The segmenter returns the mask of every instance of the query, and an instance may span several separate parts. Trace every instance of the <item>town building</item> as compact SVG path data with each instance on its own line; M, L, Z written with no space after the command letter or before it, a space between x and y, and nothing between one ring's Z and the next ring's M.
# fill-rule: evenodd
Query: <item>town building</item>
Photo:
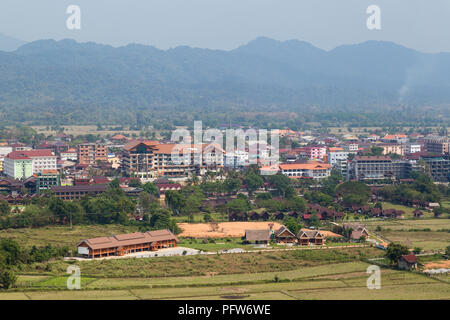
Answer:
M423 156L422 158L428 166L429 172L434 181L439 182L450 182L450 156L446 155L444 156Z
M367 180L399 179L409 178L411 171L411 162L404 160L393 160L387 156L356 156L352 161L350 166L348 168L348 179Z
M415 143L407 143L405 147L405 153L408 154L418 153L422 151L422 148L421 144Z
M98 195L105 192L108 188L107 184L90 185L88 184L80 184L82 185L66 186L58 186L51 189L52 193L58 198L64 200L78 200L87 195Z
M328 163L333 167L335 166L342 161L346 161L348 157L349 153L349 151L345 151L343 148L339 147L332 147L328 149Z
M60 156L61 160L66 161L77 161L78 159L77 150L74 148L70 148L66 151L64 151L60 152Z
M308 158L313 159L323 159L327 152L327 148L324 146L306 146L308 147L304 147L304 149Z
M93 143L86 143L77 145L77 154L78 162L81 164L93 165L100 161L107 161L107 147L105 144Z
M60 180L60 176L57 170L43 170L42 172L37 174L36 177L36 192L40 192L44 190L49 190L53 188L53 187L60 186L61 182Z
M327 163L315 162L310 162L306 163L290 163L280 164L279 166L281 173L289 177L294 178L304 178L323 179L329 177L331 173L331 165Z
M424 147L426 152L439 154L441 155L450 153L449 152L449 139L446 137L440 137L431 136L433 137L428 137L424 139Z
M393 154L397 154L398 155L403 156L405 152L405 149L403 144L389 143L384 143L382 144L377 144L376 146L383 148L383 155Z
M0 146L0 172L3 172L3 169L4 159L9 153L13 151L11 146Z
M190 145L170 144L161 144L154 141L144 140L136 140L128 143L123 147L122 167L129 174L144 179L154 179L158 177L184 178L194 174L201 175L208 170L216 170L224 165L224 150L217 145L195 144ZM174 159L174 155L178 155L178 159Z
M33 166L31 158L19 152L10 152L6 157L4 161L4 174L9 177L16 179L27 179L33 175Z
M154 251L165 248L176 247L179 240L169 229L162 230L148 231L143 233L138 232L127 234L123 234L106 237L101 237L82 240L77 246L78 248L78 253L81 257L92 258L98 258L112 256L121 256L132 253L150 251Z

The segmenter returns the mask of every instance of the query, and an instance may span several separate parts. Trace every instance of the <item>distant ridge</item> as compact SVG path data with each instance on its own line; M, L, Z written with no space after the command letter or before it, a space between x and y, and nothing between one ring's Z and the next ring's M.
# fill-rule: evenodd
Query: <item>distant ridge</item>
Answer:
M30 118L48 117L47 113L62 121L75 122L93 121L99 117L115 117L122 112L120 120L126 121L123 116L124 110L131 115L138 111L150 113L155 112L205 112L215 110L225 112L232 110L288 112L347 110L345 111L380 110L401 105L424 106L450 104L450 53L433 54L423 53L390 42L370 41L358 44L341 46L329 51L322 50L309 43L297 40L281 41L261 37L230 51L204 49L182 46L167 50L161 50L151 46L132 44L116 48L111 46L92 43L79 43L73 40L41 40L24 44L11 53L0 52L0 111L4 120L17 121Z
M18 48L26 43L27 42L11 37L10 37L0 33L0 51L5 51L7 52L14 51Z

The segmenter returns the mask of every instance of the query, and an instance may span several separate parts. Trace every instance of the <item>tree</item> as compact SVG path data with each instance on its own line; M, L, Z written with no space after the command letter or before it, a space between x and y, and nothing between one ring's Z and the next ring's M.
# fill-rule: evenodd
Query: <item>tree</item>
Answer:
M8 216L11 212L11 207L7 201L3 200L1 200L0 203L0 216Z
M295 236L298 233L301 228L300 224L292 217L288 217L284 219L284 224L288 230L289 229Z
M251 194L256 190L261 187L264 183L264 181L261 176L253 172L250 172L246 177L244 180L244 182L247 186L247 188L250 194Z
M397 243L393 243L393 242L388 245L388 247L386 253L386 257L390 260L391 264L397 263L400 256L405 255L409 253L409 249L404 245Z
M135 187L137 188L142 187L142 184L140 180L138 179L131 179L128 184L129 187Z
M365 183L358 181L356 182L352 181L343 183L336 188L336 195L343 196L343 200L344 204L349 205L354 205L352 204L361 205L366 204L370 197L371 191L369 187Z
M281 174L277 174L269 177L269 181L272 185L277 191L278 195L284 197L290 197L296 194L291 184L291 179L285 175Z
M15 285L17 278L17 274L16 276L15 272L10 269L2 268L0 268L0 283L3 289L6 290Z
M447 246L445 250L445 254L447 255L448 258L450 255L450 246Z
M149 194L160 197L159 196L159 190L156 185L151 182L147 182L142 186L143 190Z
M313 214L310 218L308 222L309 224L309 226L319 227L320 225L320 220L317 216L316 214Z
M120 188L120 182L117 178L113 180L109 183L109 186L112 188Z
M227 178L224 182L224 189L227 193L231 194L236 193L239 189L241 185L241 181L239 179L235 178Z

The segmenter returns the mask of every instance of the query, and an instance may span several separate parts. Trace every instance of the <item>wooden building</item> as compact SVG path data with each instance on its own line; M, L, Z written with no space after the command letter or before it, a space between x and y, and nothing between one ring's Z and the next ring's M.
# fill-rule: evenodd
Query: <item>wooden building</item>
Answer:
M297 235L298 243L301 245L307 245L311 244L318 245L323 245L324 243L324 237L322 233L319 232L321 231L315 230L309 230L301 229Z
M284 226L281 226L280 229L279 229L274 233L276 242L279 243L293 243L297 241L295 234L294 234L288 229Z
M248 244L253 242L257 244L265 244L269 243L270 239L270 230L269 229L261 230L245 230L245 240Z
M169 230L164 230L148 231L144 233L138 232L127 234L116 235L108 237L101 237L82 240L78 245L78 255L89 258L96 258L112 256L122 256L131 253L149 251L155 251L164 248L176 247L179 239Z

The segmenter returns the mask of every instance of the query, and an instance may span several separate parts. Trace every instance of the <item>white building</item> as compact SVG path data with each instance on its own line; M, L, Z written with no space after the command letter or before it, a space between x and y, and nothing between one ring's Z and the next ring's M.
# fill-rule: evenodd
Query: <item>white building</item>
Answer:
M336 166L338 162L347 160L349 152L350 151L346 151L342 148L335 147L333 148L329 148L328 153L328 162L332 167Z
M289 177L294 178L302 178L323 179L329 177L331 173L331 165L326 163L314 162L312 163L298 163L280 164L279 166L281 173Z
M245 151L243 151L235 150L234 152L225 154L225 166L228 167L232 167L232 168L248 166L249 164L249 153Z
M78 160L77 151L74 149L72 148L66 151L61 152L60 155L62 161L76 161Z
M23 155L29 157L32 161L32 174L40 173L44 170L57 170L57 157L52 150L46 149L36 149L38 150L20 151Z
M408 143L407 145L406 143L405 153L407 153L409 154L421 152L421 146L420 144L412 143Z

